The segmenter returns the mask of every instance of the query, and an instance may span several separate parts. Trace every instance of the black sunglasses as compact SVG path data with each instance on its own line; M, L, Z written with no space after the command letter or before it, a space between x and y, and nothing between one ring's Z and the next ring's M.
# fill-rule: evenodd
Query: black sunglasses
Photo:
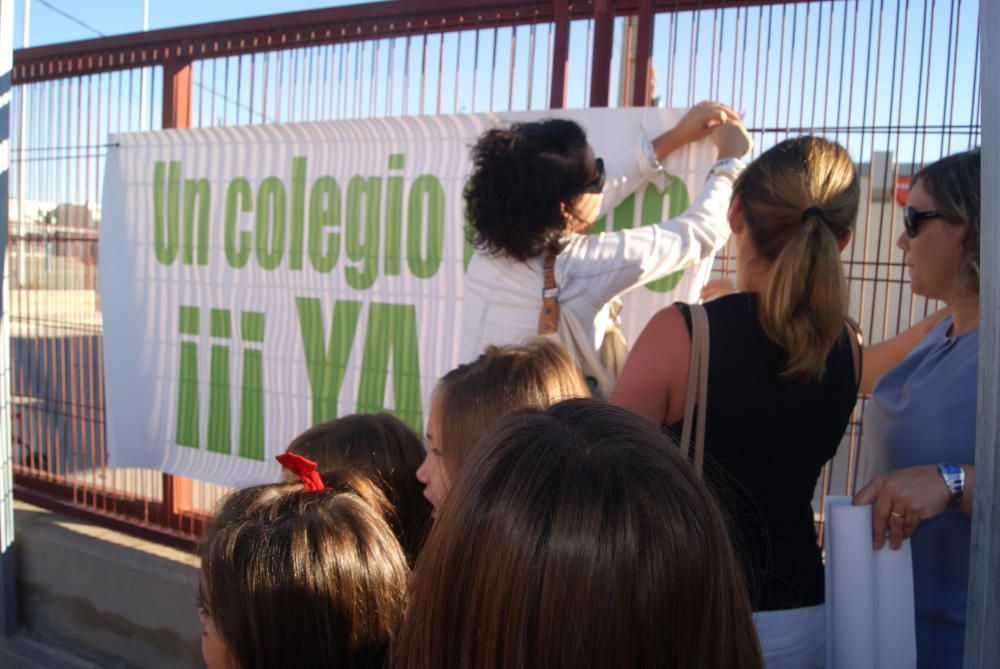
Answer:
M920 212L912 207L907 206L903 210L904 225L906 234L910 238L915 238L919 232L918 227L920 222L926 220L941 217L943 216L941 212L934 210Z
M586 193L601 194L604 189L606 178L606 176L603 158L597 158L596 161L597 175L594 179L583 186L581 192Z

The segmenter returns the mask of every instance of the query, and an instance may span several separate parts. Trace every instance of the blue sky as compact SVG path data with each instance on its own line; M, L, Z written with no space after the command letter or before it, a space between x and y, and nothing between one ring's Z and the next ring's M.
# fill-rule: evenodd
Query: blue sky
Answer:
M236 0L150 0L150 29L162 28L276 13L361 3L341 0ZM108 35L136 32L142 29L143 0L45 0L51 5L77 18L101 33ZM94 32L61 15L38 0L30 0L30 45L34 46L97 37ZM22 37L22 25L25 0L15 0L15 48L20 48L24 43Z

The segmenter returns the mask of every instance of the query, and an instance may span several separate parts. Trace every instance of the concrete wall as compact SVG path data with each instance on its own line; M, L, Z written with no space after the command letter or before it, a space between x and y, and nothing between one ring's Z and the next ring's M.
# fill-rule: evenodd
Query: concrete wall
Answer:
M200 667L200 629L195 608L198 580L198 562L194 556L16 501L15 505L16 543L16 574L21 622L43 634L57 638L70 647L94 656L107 658L103 665L155 669L171 667Z

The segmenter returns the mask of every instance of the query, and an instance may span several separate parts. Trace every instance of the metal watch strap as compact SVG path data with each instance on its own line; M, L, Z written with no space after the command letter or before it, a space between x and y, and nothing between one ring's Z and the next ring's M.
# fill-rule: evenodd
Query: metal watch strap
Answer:
M963 468L959 464L945 463L938 464L939 471L949 491L949 497L948 508L956 508L961 506L964 494L965 478L965 473Z

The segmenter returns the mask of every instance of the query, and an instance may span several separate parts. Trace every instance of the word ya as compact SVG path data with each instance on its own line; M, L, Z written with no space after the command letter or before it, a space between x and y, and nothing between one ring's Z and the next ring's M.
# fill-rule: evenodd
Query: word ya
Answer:
M335 178L324 174L308 183L306 157L292 158L290 187L277 176L269 176L254 186L243 176L230 181L225 193L222 238L225 261L233 268L243 268L252 260L264 270L275 270L283 265L292 270L302 270L307 265L319 273L333 272L343 254L348 259L343 274L349 286L360 291L371 287L381 271L385 275L401 275L404 261L412 276L424 279L434 276L441 265L444 242L444 189L434 175L422 174L406 186L401 172L405 166L404 154L390 154L388 161L388 176L350 177L344 190ZM208 265L213 231L210 221L212 194L208 178L182 180L181 161L155 161L153 173L153 242L155 258L162 264Z

